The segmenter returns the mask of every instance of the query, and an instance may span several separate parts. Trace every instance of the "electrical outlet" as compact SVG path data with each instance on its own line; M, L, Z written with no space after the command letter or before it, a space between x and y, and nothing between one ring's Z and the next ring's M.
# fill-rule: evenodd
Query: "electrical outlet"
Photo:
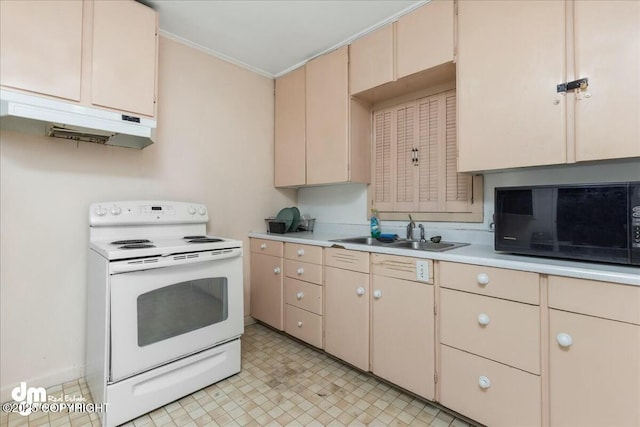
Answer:
M428 261L416 261L416 270L417 280L427 282L429 281L429 265Z

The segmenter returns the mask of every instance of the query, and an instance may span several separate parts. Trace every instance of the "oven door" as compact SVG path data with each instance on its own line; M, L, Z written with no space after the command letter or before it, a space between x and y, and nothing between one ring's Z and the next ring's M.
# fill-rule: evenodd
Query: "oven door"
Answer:
M243 285L241 248L224 258L110 275L110 337L111 347L110 382L115 382L146 370L203 350L237 337L243 333Z

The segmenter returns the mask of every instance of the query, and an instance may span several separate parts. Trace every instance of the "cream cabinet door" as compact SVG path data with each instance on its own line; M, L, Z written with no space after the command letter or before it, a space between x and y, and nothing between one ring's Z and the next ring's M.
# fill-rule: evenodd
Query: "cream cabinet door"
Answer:
M631 324L550 309L550 349L549 374L550 396L550 427L571 425L623 427L640 425L640 326Z
M640 1L589 1L583 0L574 2L575 12L575 58L576 78L588 77L589 81L588 89L577 96L576 105L576 161L593 160L640 156Z
M154 10L140 3L129 0L94 1L93 26L93 45L92 68L91 103L95 105L152 117L155 115L157 64L157 32L158 16Z
M76 101L80 101L82 40L82 23L83 1L2 1L0 3L0 85Z
M434 399L434 304L434 294L433 285L388 277L372 275L372 319L371 372L425 398L432 400Z
M350 46L350 56L349 60L350 74L350 94L356 94L394 80L394 37L393 24L389 24L354 41Z
M283 287L283 258L257 253L250 253L250 260L251 286L251 316L279 330L283 330L283 306L284 302Z
M556 94L556 86L565 79L565 3L561 1L489 1L459 0L458 5L458 47L457 70L459 171L473 171L528 166L566 163L565 97Z
M305 75L305 67L301 67L275 80L275 148L274 181L275 187L303 186L306 182L306 140L305 107L305 90L306 86Z
M306 64L306 76L307 152L306 160L307 184L319 184L345 182L349 180L349 103L348 80L348 47L344 46L330 53L321 56L312 60Z
M364 371L369 371L369 274L330 267L325 267L324 301L325 305L324 318L324 350Z
M410 13L400 17L397 23L396 56L397 78L401 78L454 60L454 0L434 0Z

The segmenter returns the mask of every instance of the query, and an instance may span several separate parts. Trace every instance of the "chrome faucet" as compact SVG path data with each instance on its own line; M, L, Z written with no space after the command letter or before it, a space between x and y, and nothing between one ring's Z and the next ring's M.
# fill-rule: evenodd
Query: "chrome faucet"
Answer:
M425 230L423 224L419 224L418 226L420 230L420 242L426 242L425 234Z
M414 231L416 225L412 218L410 214L409 213L409 217L410 221L407 226L406 233L406 239L409 240L413 240L413 229Z

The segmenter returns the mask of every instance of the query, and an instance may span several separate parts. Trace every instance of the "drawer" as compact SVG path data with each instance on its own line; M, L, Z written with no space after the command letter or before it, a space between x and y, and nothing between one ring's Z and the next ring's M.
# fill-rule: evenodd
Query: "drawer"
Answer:
M283 255L283 242L276 241L263 239L258 239L252 238L250 244L250 252L260 253L273 256L282 257Z
M317 347L322 348L322 316L306 311L288 304L285 304L285 332L305 342Z
M440 287L454 289L532 304L539 305L539 275L535 273L458 263L440 262Z
M371 262L372 274L383 276L407 280L424 282L429 283L433 283L433 260L419 259L409 257L381 254L372 254ZM418 276L418 263L421 263L420 276Z
M286 243L284 250L284 257L288 259L301 261L318 264L322 264L322 247L318 246L305 245L299 244L290 243Z
M284 281L285 302L289 304L316 314L322 315L322 286L309 283L300 280L292 279L287 277Z
M541 426L541 377L461 351L442 345L441 350L440 401L443 405L483 424L496 427L501 426Z
M539 307L531 305L441 288L440 297L441 334L440 341L445 344L536 374L540 374L540 316Z
M640 325L640 286L625 285L574 278L554 276L548 276L548 282L549 286L548 303L550 307L568 311L636 324Z
M365 273L369 274L369 252L364 252L335 248L325 248L325 265L342 269Z
M322 283L322 265L303 262L295 260L285 259L284 266L285 276L321 285Z

